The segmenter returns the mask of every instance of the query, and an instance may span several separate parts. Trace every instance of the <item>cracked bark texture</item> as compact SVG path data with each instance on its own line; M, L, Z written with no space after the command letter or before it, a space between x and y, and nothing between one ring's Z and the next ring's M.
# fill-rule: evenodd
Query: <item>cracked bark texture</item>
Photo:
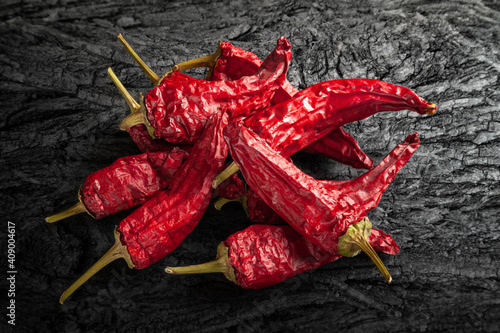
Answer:
M17 331L58 332L90 332L109 331L132 332L160 331L179 332L267 332L328 330L358 332L500 331L500 167L500 54L500 4L495 0L475 0L447 3L421 0L338 2L326 4L319 1L135 1L125 5L115 1L10 1L0 4L1 188L2 216L1 249L7 253L6 223L11 220L16 226L16 307ZM129 270L123 261L115 261L80 288L63 306L58 304L59 295L112 245L112 230L130 211L96 221L83 214L49 225L43 219L76 203L78 188L88 174L106 166L119 157L139 153L131 139L117 127L129 111L105 71L110 66L135 97L152 86L115 37L121 33L156 73L163 73L175 63L214 52L218 40L227 40L264 58L282 34L292 42L293 59L287 79L300 90L319 81L343 78L374 78L405 86L439 106L436 115L421 117L406 112L382 114L345 126L376 163L409 133L420 132L422 145L386 192L377 208L368 214L374 226L392 234L403 250L396 256L381 256L395 280L388 286L366 256L344 258L265 290L242 290L220 275L170 276L162 272L165 266L197 263L213 259L218 242L248 225L240 206L228 205L221 213L210 208L194 232L168 257L143 271ZM322 179L347 179L360 173L320 157L298 154L292 158L305 172ZM205 70L191 70L189 74L202 79Z

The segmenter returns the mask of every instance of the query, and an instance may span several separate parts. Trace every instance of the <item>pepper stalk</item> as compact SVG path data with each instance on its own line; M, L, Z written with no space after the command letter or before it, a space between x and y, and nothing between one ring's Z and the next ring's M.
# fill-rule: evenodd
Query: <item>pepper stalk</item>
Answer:
M189 69L201 67L208 67L209 69L207 73L206 79L210 80L216 63L222 52L221 45L222 41L219 41L217 49L213 54L200 57L176 64L169 70L164 73L161 77L154 73L137 54L127 42L124 38L121 33L117 36L119 40L126 49L127 51L138 64L141 69L143 70L150 80L155 86L159 85L165 77L174 72L187 70Z
M83 203L82 200L82 188L80 187L78 194L78 203L66 210L48 217L44 220L49 223L53 223L69 217L75 215L86 212L87 213L91 216L95 218L93 214L91 214Z
M346 257L354 257L362 251L369 256L369 257L380 271L388 283L391 283L392 277L378 255L368 241L368 240L372 226L371 222L367 218L363 218L362 220L354 224L350 225L345 234L338 239L338 253Z
M223 273L226 278L236 284L236 276L234 270L229 262L229 249L222 241L217 248L217 256L215 260L202 264L179 267L171 267L169 266L165 268L165 271L170 274L175 274L179 275L190 274L213 273Z
M248 218L249 216L249 210L247 200L247 194L240 196L233 199L230 199L222 197L217 200L214 204L215 208L220 211L224 205L230 202L239 202L242 206Z
M144 124L148 132L152 138L155 138L154 133L154 129L149 122L146 115L146 109L144 105L144 98L141 92L140 95L140 102L138 103L131 95L126 89L111 68L108 68L108 74L111 79L125 99L127 104L132 112L123 121L120 125L120 129L125 131L134 126L140 124Z
M234 161L220 173L215 177L212 183L212 188L215 189L222 183L232 175L240 170L239 169L239 168L235 162Z
M63 293L60 298L59 303L63 304L66 299L74 293L78 288L99 271L113 261L122 258L127 262L129 268L133 268L135 267L127 250L127 247L122 244L120 240L120 236L119 232L115 229L114 233L115 241L113 246L92 266L76 281L67 289Z

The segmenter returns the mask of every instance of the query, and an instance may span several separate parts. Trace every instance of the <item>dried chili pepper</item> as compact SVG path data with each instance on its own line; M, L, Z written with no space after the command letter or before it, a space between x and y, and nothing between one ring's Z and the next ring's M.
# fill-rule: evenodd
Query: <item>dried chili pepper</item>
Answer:
M195 59L176 65L173 70L183 70L196 67L205 66L209 66L210 69L206 79L215 80L227 80L225 81L237 80L244 76L254 75L263 62L253 53L236 47L227 42L222 42L214 54ZM309 146L304 148L306 152L323 155L341 163L357 168L372 168L373 162L361 149L357 143L345 130L340 129L333 131ZM290 99L298 92L286 79L282 85L276 92L269 105L275 105Z
M173 72L162 79L159 85L154 88L144 97L143 104L139 104L141 112L133 112L122 124L121 128L125 130L139 123L144 123L148 129L155 137L164 139L173 143L184 143L193 144L198 139L204 128L207 118L212 114L221 110L229 109L234 114L243 115L262 108L266 106L282 83L285 78L289 63L291 59L290 43L283 37L278 40L275 48L262 64L257 73L251 76L246 76L238 80L230 81L211 81L197 80L179 72Z
M215 114L208 122L207 127L202 137L196 144L187 160L177 172L166 190L162 191L141 206L125 219L121 221L115 233L115 243L110 250L62 294L60 301L61 304L81 285L97 272L112 261L121 258L126 260L130 268L142 269L147 267L161 259L176 248L195 227L209 204L212 192L211 183L214 176L222 166L227 154L227 146L222 137L222 129L228 119L219 114Z
M251 222L256 223L270 224L277 225L286 223L283 219L256 194L252 189L245 185L245 193L233 198L229 198L223 197L216 201L214 205L217 210L221 210L224 205L230 202L239 202L242 206L247 216Z
M322 137L348 123L361 120L379 112L409 110L421 114L433 114L436 110L436 105L427 102L409 89L382 81L367 79L346 79L342 80L325 81L309 87L299 92L291 99L264 110L255 115L247 117L244 123L246 127L250 129L261 137L275 150L281 153L283 157L288 157ZM215 187L238 169L234 163L215 178L213 186Z
M336 161L350 166L356 168L370 169L373 165L373 160L363 152L354 138L341 127L330 132L318 140L310 144L302 149L303 152L326 156Z
M356 229L356 225L366 213L377 205L382 195L399 171L406 163L418 147L420 142L417 133L408 136L404 142L396 147L375 167L357 178L346 181L319 181L305 174L268 145L263 138L239 124L234 123L227 126L224 134L229 146L231 155L240 168L243 175L249 186L254 189L259 196L292 227L316 245L331 253L335 253L346 246L339 246L340 236L345 235L352 224L354 231L349 239L343 238L343 242L356 242L370 257L381 271L388 282L392 279L380 260L367 244L362 228Z
M208 67L207 80L222 80L229 81L241 79L244 76L254 75L262 64L262 62L254 53L238 48L227 42L220 42L216 51L211 55L201 57L177 64L160 78L144 63L120 34L118 37L127 50L137 62L149 78L153 84L158 85L162 79L173 72L185 70L198 67ZM304 148L306 152L320 154L339 162L357 168L365 168L369 169L373 164L370 158L364 153L356 142L346 131L339 129L331 132L308 147ZM298 91L285 79L281 87L277 89L269 105L278 104L291 98ZM135 133L139 131L138 125L130 127L129 132L133 129L135 136L131 135L134 141L140 146L144 145L141 141L145 141L148 145L155 141L163 141L146 138L148 133L143 127L139 128L142 132L140 137Z
M229 199L234 199L246 195L246 190L245 185L237 174L234 174L230 177L217 188L217 195L222 198Z
M217 259L208 263L183 267L166 267L165 272L172 274L222 273L231 281L244 288L251 289L262 289L281 282L305 271L317 268L340 258L341 254L331 253L317 246L287 225L276 226L272 225L252 225L244 230L233 234L217 247ZM371 227L370 222L366 218L362 223L366 225L369 234L368 241L376 251L391 254L399 254L399 247L390 235Z
M47 222L52 223L79 213L86 212L96 219L101 219L112 214L140 205L148 200L167 186L188 155L183 149L174 148L169 152L146 153L120 158L109 166L93 173L86 178L79 191L77 204L65 211L46 218Z

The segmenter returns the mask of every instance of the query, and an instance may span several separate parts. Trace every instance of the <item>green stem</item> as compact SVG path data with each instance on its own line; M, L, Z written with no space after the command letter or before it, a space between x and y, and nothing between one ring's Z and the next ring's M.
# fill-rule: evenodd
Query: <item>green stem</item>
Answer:
M70 208L62 212L53 215L46 218L46 222L51 223L67 218L71 216L86 212L88 212L83 204L84 203L79 202Z
M108 74L109 76L120 92L125 99L132 113L134 113L139 112L140 108L140 104L136 102L134 98L131 95L126 89L118 78L115 74L111 68L108 68Z
M214 207L218 210L220 211L224 205L230 202L239 202L242 206L247 216L248 217L249 217L249 213L247 195L243 195L233 199L229 199L221 197L214 203Z
M115 230L114 234L115 238L115 243L106 254L105 254L91 267L76 281L66 290L64 291L59 300L60 304L63 304L66 299L70 296L84 283L104 267L108 265L111 262L120 258L125 259L129 267L133 269L134 265L127 250L126 246L122 245L119 237L119 233Z
M120 125L120 129L125 131L134 126L140 124L145 124L145 122L144 115L140 112L135 112L131 113L122 121Z
M70 208L64 211L57 214L55 214L46 218L46 222L51 223L64 219L77 214L86 212L87 213L94 218L95 218L95 216L87 210L86 206L83 204L82 197L82 187L80 187L78 194L78 198L79 202Z
M212 188L215 189L216 188L223 182L233 174L237 172L239 169L235 162L233 161L230 165L217 176L214 179L212 184Z
M170 74L174 72L183 71L194 68L203 67L208 67L209 69L206 79L208 80L211 79L212 74L218 59L222 52L221 46L221 41L219 41L218 48L213 54L200 57L183 62L175 65L161 77L160 82L164 78Z
M220 243L217 249L217 257L215 260L202 264L179 267L166 267L165 271L170 274L182 275L189 274L216 273L223 273L227 279L235 283L236 283L236 279L235 275L234 270L229 263L228 255L229 249L222 243Z
M343 236L339 237L338 248L338 253L347 257L352 257L358 254L362 251L369 256L369 257L380 271L388 283L391 283L392 278L382 261L368 241L372 225L366 217L359 222L351 225Z
M154 85L158 85L161 81L159 76L153 72L137 54L132 48L126 41L122 35L121 32L118 36L118 38L127 51L138 64L139 66L144 72L148 77L150 80Z

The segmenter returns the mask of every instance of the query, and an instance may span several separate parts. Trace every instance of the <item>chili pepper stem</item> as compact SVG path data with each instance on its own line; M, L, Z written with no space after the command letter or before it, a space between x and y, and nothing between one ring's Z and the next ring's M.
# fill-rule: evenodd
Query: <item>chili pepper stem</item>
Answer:
M69 217L75 215L82 213L87 212L87 211L83 203L79 202L78 203L66 210L48 217L44 220L49 223L53 223L58 221Z
M82 199L82 192L83 190L81 186L78 193L78 198L79 202L70 208L64 211L57 214L55 214L46 218L46 222L51 223L56 222L58 221L80 213L86 212L87 213L94 218L96 217L92 214L92 213L88 211L85 205L83 204Z
M209 69L206 79L209 80L211 77L216 63L222 52L221 45L222 41L219 41L217 49L213 54L200 57L183 62L175 65L161 77L160 82L167 76L173 72L183 71L194 68L203 67L208 67Z
M126 246L122 245L120 239L119 233L115 229L114 234L115 238L115 242L113 246L91 267L76 281L67 289L64 291L59 300L60 304L63 304L66 299L84 283L104 267L111 262L120 258L124 258L130 268L134 268L134 265L127 250Z
M120 129L125 131L134 126L139 124L143 124L145 123L144 116L141 112L135 112L130 114L122 121L120 125Z
M124 38L121 33L117 36L120 41L127 51L138 64L139 66L144 72L147 75L150 80L154 85L158 85L161 81L159 76L152 71L136 53L127 42Z
M140 106L126 89L118 78L115 74L111 68L108 68L108 74L109 76L120 92L125 99L132 113L138 112L140 110Z
M233 269L229 263L228 255L229 249L221 242L217 249L217 257L215 260L202 264L179 267L166 267L165 271L170 274L182 275L187 274L215 273L223 273L226 277L226 278L235 283L236 283L236 277Z
M220 211L224 205L230 202L238 202L242 205L247 217L249 216L249 212L247 200L247 195L243 195L233 199L221 198L220 198L214 203L214 207L218 210Z
M352 257L360 253L362 251L366 253L380 271L388 283L391 283L392 277L378 255L368 241L372 225L366 217L359 222L351 225L343 236L339 237L338 248L338 253L347 257Z
M239 169L235 162L233 161L230 165L217 176L214 179L212 184L212 188L215 189L223 182L233 174L237 172Z

